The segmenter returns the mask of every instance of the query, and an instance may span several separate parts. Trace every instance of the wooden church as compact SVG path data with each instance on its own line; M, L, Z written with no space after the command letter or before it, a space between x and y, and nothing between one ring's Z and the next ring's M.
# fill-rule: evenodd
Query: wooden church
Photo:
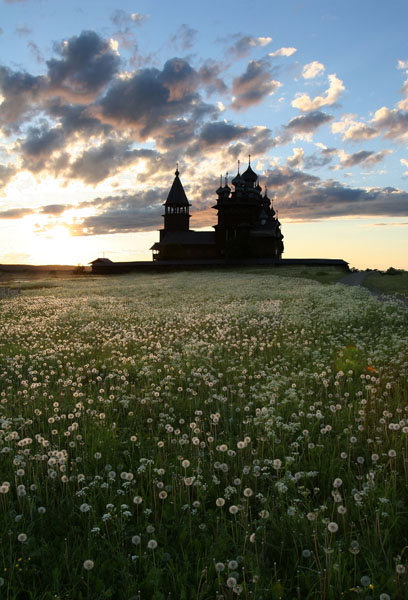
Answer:
M239 171L231 183L235 187L232 192L225 177L225 184L216 189L217 201L213 207L217 212L218 221L213 232L190 230L190 204L186 196L177 168L173 183L164 206L164 227L160 231L160 240L152 246L153 261L172 260L246 259L281 259L284 248L280 224L267 193L262 194L262 189L259 184L258 175L253 171L249 162L248 169L241 175Z

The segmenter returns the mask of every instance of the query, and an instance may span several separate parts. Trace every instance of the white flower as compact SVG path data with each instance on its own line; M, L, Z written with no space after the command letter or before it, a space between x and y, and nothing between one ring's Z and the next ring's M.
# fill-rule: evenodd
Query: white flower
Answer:
M141 542L141 537L138 535L134 535L131 539L132 543L135 545L139 545Z
M94 567L94 561L93 561L89 559L87 560L85 560L83 564L83 568L88 571L93 569Z
M338 530L338 524L334 522L330 522L327 526L327 529L332 533L336 533Z
M149 540L147 544L147 548L151 550L155 550L157 548L158 544L156 540L152 539L150 540Z
M17 536L17 540L22 543L26 542L27 538L27 535L25 533L21 533Z

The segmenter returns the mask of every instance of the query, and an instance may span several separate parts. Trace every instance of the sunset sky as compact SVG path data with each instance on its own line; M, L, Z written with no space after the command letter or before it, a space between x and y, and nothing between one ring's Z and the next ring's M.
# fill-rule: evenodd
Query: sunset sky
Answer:
M358 268L408 267L408 57L406 0L388 3L369 0L257 0L249 1L87 0L0 0L0 263L85 264L103 254L113 260L151 260L150 246L157 240L163 208L178 161L180 177L192 206L191 228L209 228L217 221L213 207L221 174L236 175L238 158L244 170L251 153L251 163L274 202L285 238L285 258L341 258Z

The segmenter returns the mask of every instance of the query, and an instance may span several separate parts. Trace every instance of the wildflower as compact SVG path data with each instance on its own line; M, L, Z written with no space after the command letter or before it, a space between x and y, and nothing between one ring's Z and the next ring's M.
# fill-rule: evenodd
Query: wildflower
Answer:
M338 524L334 522L330 522L327 526L327 529L332 533L336 533L338 530Z
M236 570L238 567L238 562L235 560L230 560L228 564L228 569L231 570Z
M163 490L159 492L159 498L163 500L167 498L168 495L166 491Z
M132 543L135 545L139 545L141 542L141 537L138 535L134 535L131 539Z
M89 504L85 503L82 503L80 507L80 511L84 513L89 512L91 508Z
M225 570L225 566L224 563L218 562L215 566L216 571L219 573Z
M158 544L156 540L152 539L150 540L149 540L147 544L147 548L151 550L155 550L157 548Z
M226 582L228 588L234 588L236 586L237 582L238 581L234 578L236 577L229 577Z
M133 498L133 502L138 505L142 503L143 501L142 497L138 496L136 496Z
M22 543L26 542L27 540L27 535L25 533L21 533L17 536L17 540Z
M401 564L397 564L395 568L397 574L401 575L405 573L405 566Z
M94 567L94 561L89 559L87 560L85 560L83 564L83 568L88 571L92 570Z
M337 488L342 487L340 486L344 483L343 482L340 478L336 478L333 483L333 487Z
M362 576L360 580L361 584L365 587L368 587L370 585L371 581L370 577L368 576Z
M232 505L229 507L229 511L230 513L236 515L239 510L237 506L236 505Z

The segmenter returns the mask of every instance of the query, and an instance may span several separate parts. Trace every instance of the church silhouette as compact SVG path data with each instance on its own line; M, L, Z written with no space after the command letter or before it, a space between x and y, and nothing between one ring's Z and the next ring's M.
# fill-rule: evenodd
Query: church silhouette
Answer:
M234 191L229 187L227 176L223 185L221 180L220 187L216 190L217 198L216 204L212 208L218 211L218 221L213 231L195 231L190 229L190 205L179 176L178 168L164 207L164 227L160 231L160 240L152 246L153 260L157 261L166 260L238 259L254 259L259 258L280 259L284 249L280 223L266 191L263 195L258 176L253 170L249 160L248 169L241 175L239 171L231 183L234 187Z

